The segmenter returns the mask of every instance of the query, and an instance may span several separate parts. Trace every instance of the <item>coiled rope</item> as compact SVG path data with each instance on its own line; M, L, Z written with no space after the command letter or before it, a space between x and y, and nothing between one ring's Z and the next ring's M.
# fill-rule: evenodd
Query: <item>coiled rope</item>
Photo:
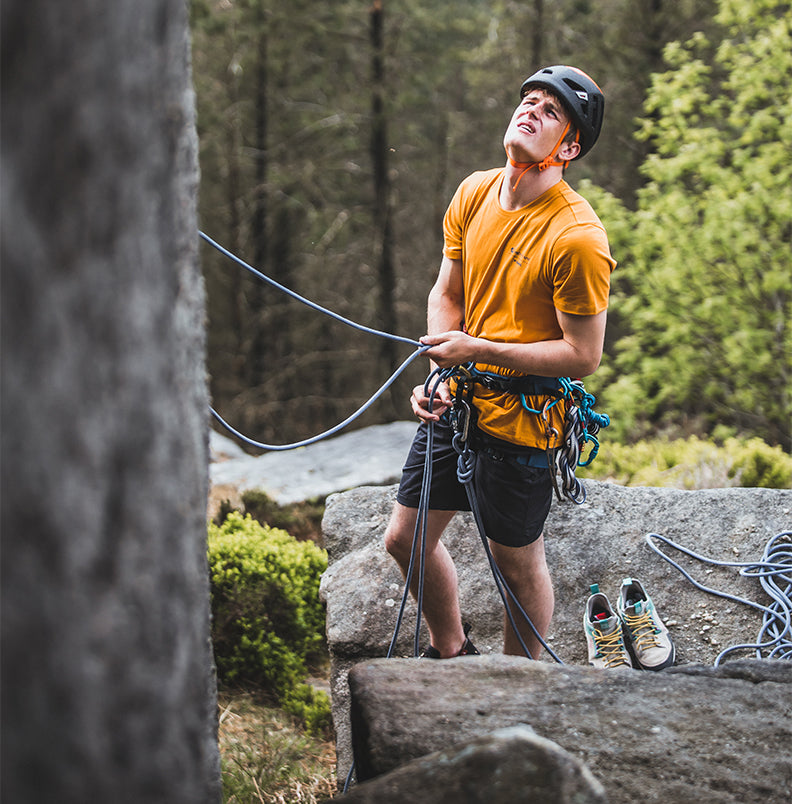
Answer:
M556 459L558 470L561 477L563 495L575 503L580 505L586 501L586 489L576 476L576 468L588 466L597 456L599 449L599 442L596 436L601 427L608 427L611 419L605 414L600 414L594 411L593 407L596 401L594 396L586 392L582 382L559 377L559 382L569 398L575 403L567 406L565 417L564 440ZM581 455L586 442L591 442L593 446L587 458L581 462Z
M646 535L646 541L650 548L680 572L697 588L704 592L746 605L763 612L763 621L755 642L729 646L718 655L714 663L716 668L727 655L740 650L753 650L757 659L792 659L792 531L784 531L769 539L760 561L740 562L720 561L700 555L662 535L651 533ZM769 606L708 587L696 580L683 568L656 545L656 540L701 562L717 566L738 568L741 576L758 578L763 589L774 602Z

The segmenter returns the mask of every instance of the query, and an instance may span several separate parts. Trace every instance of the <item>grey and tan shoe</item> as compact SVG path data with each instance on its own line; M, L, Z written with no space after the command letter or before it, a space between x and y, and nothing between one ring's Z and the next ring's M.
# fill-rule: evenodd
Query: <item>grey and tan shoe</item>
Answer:
M625 578L622 583L617 604L618 615L621 620L626 637L637 667L643 670L658 671L673 665L675 658L675 648L667 628L659 616L652 600L639 580L631 578Z

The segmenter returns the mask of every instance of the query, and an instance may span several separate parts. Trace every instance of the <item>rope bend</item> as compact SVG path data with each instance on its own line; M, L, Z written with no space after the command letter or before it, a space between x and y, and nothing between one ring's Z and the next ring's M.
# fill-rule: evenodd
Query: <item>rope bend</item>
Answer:
M219 252L253 275L297 301L329 317L358 331L413 346L415 350L396 370L376 392L357 410L337 425L315 436L299 441L282 445L267 444L250 438L233 427L210 405L210 411L215 420L235 436L250 446L269 451L288 451L312 444L336 434L360 417L379 399L415 359L431 348L413 339L392 334L359 324L307 299L259 271L225 248L203 232L199 230L199 236Z

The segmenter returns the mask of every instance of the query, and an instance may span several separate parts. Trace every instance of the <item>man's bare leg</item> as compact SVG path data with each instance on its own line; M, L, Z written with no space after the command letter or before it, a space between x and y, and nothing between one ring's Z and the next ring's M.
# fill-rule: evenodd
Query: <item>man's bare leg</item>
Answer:
M554 595L549 572L546 562L543 535L538 540L524 547L512 548L489 541L493 556L507 583L541 636L545 638L551 620L554 607ZM543 647L521 614L510 601L510 606L516 624L522 638L534 659L539 658ZM511 655L525 655L506 615L504 615L504 653Z
M457 655L466 640L462 627L458 596L458 580L455 566L451 557L440 538L455 512L451 511L429 511L427 516L426 563L423 594L423 615L429 631L431 643L440 653L443 658ZM418 510L396 503L385 536L385 547L400 566L403 576L407 573ZM417 597L420 566L418 557L416 557L411 586L412 596ZM420 542L417 548L420 553Z

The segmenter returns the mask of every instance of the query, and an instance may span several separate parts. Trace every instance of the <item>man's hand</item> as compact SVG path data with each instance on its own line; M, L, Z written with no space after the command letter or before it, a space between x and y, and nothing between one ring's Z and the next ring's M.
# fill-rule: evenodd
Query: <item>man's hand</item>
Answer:
M451 330L423 336L420 343L431 347L425 354L438 366L445 368L470 362L501 367L522 374L532 374L549 377L561 376L586 377L597 369L602 353L606 321L606 312L588 316L566 314L556 310L562 337L548 340L526 343L493 341L480 337L474 337L460 330Z
M410 400L413 411L422 421L437 421L444 412L451 407L452 401L450 390L445 382L438 382L434 378L430 382L429 393L437 385L434 399L433 410L429 410L430 397L425 392L424 385L416 386L413 390Z
M423 336L419 341L425 345L429 345L433 347L424 354L441 368L446 368L472 361L476 361L476 347L480 340L475 338L460 330L452 330L432 335Z

